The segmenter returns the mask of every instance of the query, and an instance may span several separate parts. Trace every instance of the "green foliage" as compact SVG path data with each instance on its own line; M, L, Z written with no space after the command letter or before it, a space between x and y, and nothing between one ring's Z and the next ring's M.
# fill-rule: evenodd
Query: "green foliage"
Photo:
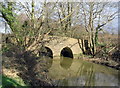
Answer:
M95 45L98 47L105 47L106 45L106 43L99 43Z
M6 76L2 75L2 88L17 88L15 87L19 88L23 87L23 85L23 83L21 82L18 83L15 79L10 78ZM24 85L24 86L28 86L26 85ZM24 87L24 88L28 88L26 87ZM20 79L19 78L19 80L20 80Z
M8 51L9 51L10 47L4 46L2 49L2 53L4 53Z

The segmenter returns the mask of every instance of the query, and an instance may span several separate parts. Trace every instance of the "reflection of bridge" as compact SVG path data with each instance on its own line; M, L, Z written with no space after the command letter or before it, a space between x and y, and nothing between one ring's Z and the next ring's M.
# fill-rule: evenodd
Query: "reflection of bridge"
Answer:
M50 42L45 44L45 46L49 53L50 52L54 58L54 56L58 56L63 55L64 56L73 58L74 56L74 54L78 54L82 53L78 43L78 40L73 38L63 37L51 37L51 41Z
M119 83L118 71L110 68L108 68L104 66L99 65L87 62L88 61L84 61L81 59L71 59L71 62L70 59L71 58L67 58L64 61L58 58L55 59L54 58L52 64L51 62L51 67L49 67L48 72L48 77L55 80L59 80L55 83L59 83L58 86L85 86L83 85L88 86L88 85L91 86L114 86L112 85L116 86L119 86L118 81ZM69 59L68 61L67 59Z

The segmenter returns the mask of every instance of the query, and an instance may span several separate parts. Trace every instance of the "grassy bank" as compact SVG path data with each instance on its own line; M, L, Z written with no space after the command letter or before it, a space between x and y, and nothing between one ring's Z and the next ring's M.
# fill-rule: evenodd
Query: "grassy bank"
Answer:
M20 88L24 86L24 88L29 88L27 86L29 85L26 85L20 77L14 78L8 77L4 75L2 75L2 84L1 88L9 88L7 87L12 88Z

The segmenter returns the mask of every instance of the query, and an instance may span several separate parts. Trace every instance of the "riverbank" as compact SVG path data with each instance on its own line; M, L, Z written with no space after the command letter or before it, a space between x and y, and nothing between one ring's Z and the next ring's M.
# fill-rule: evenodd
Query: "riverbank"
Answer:
M106 60L99 58L89 58L86 57L82 58L83 60L88 61L93 63L98 64L112 68L118 70L120 70L120 64L112 60Z
M106 60L106 59L94 57L94 59L92 56L88 55L89 56L85 55L81 54L82 55L77 54L75 55L74 56L75 59L80 59L90 62L101 65L106 66L112 68L116 70L120 70L120 63L117 62L113 60L109 59Z
M20 58L10 57L2 56L2 65L3 63L2 68L2 75L6 75L4 76L9 77L12 79L17 78L21 78L23 80L24 84L28 84L30 86L53 86L50 82L48 78L47 77L47 73L46 75L47 68L46 70L44 61L43 63L39 63L38 65L36 58L28 58L30 59L25 62L24 60L25 60L24 58Z

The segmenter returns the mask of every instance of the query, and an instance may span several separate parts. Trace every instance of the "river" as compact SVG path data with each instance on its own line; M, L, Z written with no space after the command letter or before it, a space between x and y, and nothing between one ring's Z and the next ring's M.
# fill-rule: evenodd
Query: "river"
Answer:
M120 86L120 82L119 71L111 68L96 64L90 62L84 61L81 59L61 58L63 59L57 58L55 58L51 60L47 60L48 74L47 72L48 78L52 79L52 84L59 86Z

